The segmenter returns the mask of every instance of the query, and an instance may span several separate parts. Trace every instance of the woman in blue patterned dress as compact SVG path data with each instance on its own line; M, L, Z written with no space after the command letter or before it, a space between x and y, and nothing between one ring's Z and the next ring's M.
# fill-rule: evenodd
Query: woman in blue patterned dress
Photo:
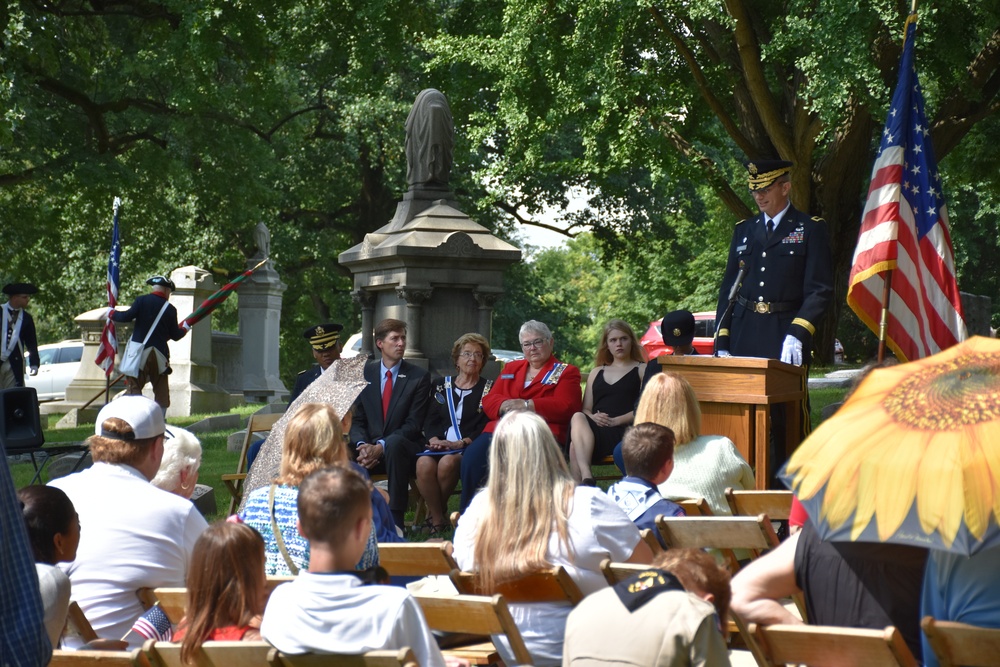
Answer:
M350 414L343 421L328 404L311 403L302 406L290 420L286 429L279 474L272 484L256 489L248 496L243 511L237 515L239 520L255 528L264 537L266 554L265 569L267 575L293 575L309 567L309 543L299 533L297 526L297 508L298 486L314 470L337 465L351 467L343 438L350 425ZM375 527L373 523L366 551L355 569L366 570L378 565L378 554Z

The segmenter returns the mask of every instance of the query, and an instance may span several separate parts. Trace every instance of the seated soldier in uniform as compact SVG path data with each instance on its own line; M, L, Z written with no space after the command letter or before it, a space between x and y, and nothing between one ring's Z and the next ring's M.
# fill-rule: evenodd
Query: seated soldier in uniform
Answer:
M317 363L308 369L301 371L298 375L289 400L289 405L336 360L340 358L341 345L339 340L343 325L336 323L326 323L309 328L302 335L309 341L312 348L312 353Z
M649 422L635 425L626 431L622 445L622 450L627 477L609 487L608 496L618 504L639 529L651 529L663 547L668 547L656 528L655 522L657 515L674 516L684 516L684 510L674 502L665 499L660 495L657 486L669 478L674 466L673 455L675 436L669 428Z

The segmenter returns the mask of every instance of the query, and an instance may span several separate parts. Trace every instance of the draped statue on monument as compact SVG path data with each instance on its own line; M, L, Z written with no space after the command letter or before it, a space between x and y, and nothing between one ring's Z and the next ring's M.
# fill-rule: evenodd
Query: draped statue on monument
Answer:
M421 189L448 190L448 186L453 159L454 139L454 127L449 104L444 94L435 89L424 89L417 97L405 124L406 137L407 181L411 191Z

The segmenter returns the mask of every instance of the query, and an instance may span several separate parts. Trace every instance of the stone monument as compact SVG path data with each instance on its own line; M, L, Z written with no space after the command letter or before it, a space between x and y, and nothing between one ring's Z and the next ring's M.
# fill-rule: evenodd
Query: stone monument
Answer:
M239 300L239 330L242 341L243 393L247 401L269 403L283 400L289 393L280 379L279 364L280 319L283 294L287 287L281 280L272 263L268 261L241 284L236 295ZM247 269L251 268L270 255L270 232L262 221L256 225L253 235L258 251L247 262Z
M407 181L409 186L390 223L367 235L363 242L339 254L339 260L354 276L353 296L362 309L363 352L372 354L374 324L389 316L408 322L406 359L437 372L452 372L451 345L462 333L477 332L490 339L493 307L502 294L504 269L521 259L520 249L498 238L461 211L449 187L455 133L447 100L441 92L430 89L420 92L406 122Z
M216 383L216 369L212 361L212 341L211 316L207 316L195 325L187 335L178 341L169 341L171 375L169 379L171 405L167 411L166 418L203 413L228 412L235 401L227 391ZM206 298L216 291L217 287L210 272L194 266L186 266L174 270L170 277L176 286L170 297L170 301L177 310L179 319L185 317L202 304ZM147 384L143 393L152 398L151 386Z

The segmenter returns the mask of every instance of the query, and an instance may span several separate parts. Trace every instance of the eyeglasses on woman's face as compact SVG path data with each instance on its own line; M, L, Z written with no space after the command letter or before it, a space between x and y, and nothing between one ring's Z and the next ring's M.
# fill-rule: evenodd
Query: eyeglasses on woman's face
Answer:
M542 338L538 338L530 341L522 341L521 346L523 349L540 348L544 346L548 342L547 339Z
M483 352L473 351L462 351L459 356L464 359L483 359L484 357Z

